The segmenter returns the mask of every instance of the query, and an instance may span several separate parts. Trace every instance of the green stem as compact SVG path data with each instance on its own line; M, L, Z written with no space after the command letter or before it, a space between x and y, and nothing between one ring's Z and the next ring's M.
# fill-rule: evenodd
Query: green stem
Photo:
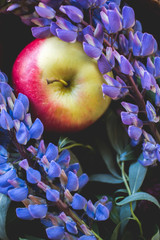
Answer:
M133 206L131 201L129 204L130 204L130 210L133 218L137 223L139 227L140 233L141 238L143 238L143 232L141 223L135 214L133 210ZM125 176L126 174L124 168L124 160L121 165L122 177L126 188L129 196L132 194L129 186Z
M68 149L79 146L81 147L85 147L91 149L89 150L93 150L91 146L82 144L80 143L76 143L69 145L61 148L61 146L59 149L59 153L66 149Z

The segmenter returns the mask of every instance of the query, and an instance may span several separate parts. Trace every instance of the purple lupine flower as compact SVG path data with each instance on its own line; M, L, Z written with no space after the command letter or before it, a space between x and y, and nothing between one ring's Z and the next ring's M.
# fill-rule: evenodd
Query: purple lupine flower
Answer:
M112 99L116 99L120 98L124 96L128 93L128 90L126 85L123 80L118 77L116 79L118 80L113 79L113 78L105 74L106 75L103 75L104 78L107 83L108 84L102 84L102 90L103 94L104 94L112 98Z
M146 109L148 120L151 122L155 122L155 123L159 122L159 116L157 116L156 111L154 107L150 102L151 101L147 101L146 105Z
M31 28L32 34L35 38L40 38L41 39L46 38L51 36L50 27L51 26L45 26L43 27L33 27Z
M97 60L98 60L101 55L102 50L94 46L92 46L92 45L85 42L83 42L83 48L85 52L88 56Z
M132 125L128 127L128 134L130 138L137 141L138 140L139 140L142 134L142 129L136 126Z
M136 114L139 112L139 109L137 105L131 103L125 102L121 102L121 104L125 109L127 112L137 113Z
M125 34L120 34L119 37L119 48L120 50L125 56L128 55L129 51L129 43L128 39L123 35Z
M61 5L59 9L59 10L67 15L72 21L76 23L80 23L83 19L84 15L83 17L83 12L78 8L77 7L68 5L69 6L65 5Z
M35 6L35 9L39 16L40 16L44 18L53 19L55 17L55 13L56 13L54 9L50 7L43 3L39 3L39 6Z
M103 23L105 28L109 34L116 33L121 30L122 30L122 24L119 12L118 12L117 8L112 9L114 10L109 9L108 11L105 7L102 7L102 11L100 13L101 18L102 22Z
M153 75L148 72L148 71L145 70L141 72L144 72L142 73L143 75L141 78L141 84L143 89L150 90L154 92L155 92L156 86L157 85L156 81L153 76Z
M112 69L112 68L109 62L104 54L101 54L100 59L99 57L97 64L98 62L98 67L101 73L104 74L105 74L111 71Z
M136 56L143 56L143 57L151 55L157 51L157 43L153 36L151 34L145 33L144 34L140 32L137 31L134 35L133 44L133 55Z
M135 14L133 8L132 8L128 6L124 6L122 9L122 19L123 17L122 23L123 29L127 29L133 27L135 23Z
M102 6L107 0L75 0L75 2L79 3L81 7L85 9L92 8L97 8Z

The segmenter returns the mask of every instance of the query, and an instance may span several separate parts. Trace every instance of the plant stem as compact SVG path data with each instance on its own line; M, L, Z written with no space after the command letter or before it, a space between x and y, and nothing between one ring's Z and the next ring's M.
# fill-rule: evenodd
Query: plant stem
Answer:
M140 235L143 239L143 232L141 223L135 214L133 210L133 206L131 201L129 204L130 204L130 210L133 218L137 223L139 227L140 233ZM126 188L129 196L132 194L129 186L125 176L124 164L124 160L121 165L122 177Z

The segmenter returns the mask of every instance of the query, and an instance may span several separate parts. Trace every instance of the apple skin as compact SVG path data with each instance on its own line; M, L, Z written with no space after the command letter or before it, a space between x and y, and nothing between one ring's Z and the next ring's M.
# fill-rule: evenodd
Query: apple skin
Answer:
M31 111L35 117L39 117L43 123L46 130L62 133L63 132L76 132L86 128L96 121L107 109L111 101L109 97L103 95L101 86L104 81L103 77L98 68L96 61L87 56L83 50L81 43L68 43L61 40L56 37L50 37L52 38L41 39L37 39L33 41L24 48L18 56L13 66L12 73L13 84L16 93L23 93L29 98L31 105ZM48 85L47 80L61 80L61 79L67 82L69 86L64 86L63 83L56 81ZM110 77L113 73L109 73Z

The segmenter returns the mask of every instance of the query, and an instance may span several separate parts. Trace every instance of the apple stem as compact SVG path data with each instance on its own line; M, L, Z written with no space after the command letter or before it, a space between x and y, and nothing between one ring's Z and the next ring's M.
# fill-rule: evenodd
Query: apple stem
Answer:
M48 80L47 78L47 84L51 84L55 82L59 82L63 84L64 86L68 86L68 84L65 80L61 79Z

